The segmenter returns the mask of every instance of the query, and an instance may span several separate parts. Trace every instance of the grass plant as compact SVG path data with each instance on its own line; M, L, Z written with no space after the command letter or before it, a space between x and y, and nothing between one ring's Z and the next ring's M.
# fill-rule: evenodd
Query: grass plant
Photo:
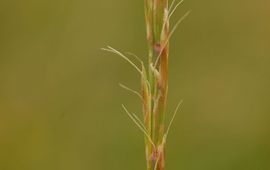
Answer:
M143 116L143 120L140 120L136 114L130 112L124 104L122 106L124 110L133 122L134 122L144 135L145 141L145 149L147 170L164 170L165 166L165 146L168 134L173 121L182 101L177 106L173 115L173 116L166 129L165 128L166 105L167 101L168 85L168 68L169 46L169 40L181 22L187 17L190 12L188 12L176 22L175 26L170 31L169 26L170 19L178 7L182 4L183 0L177 3L173 0L170 6L168 0L144 0L146 29L146 36L148 47L148 63L143 63L141 59L134 54L130 53L123 53L109 46L101 49L118 55L128 62L140 75L141 79L141 91L138 92L122 84L118 84L123 88L134 94L140 98L142 104ZM139 63L135 64L128 56L132 56Z

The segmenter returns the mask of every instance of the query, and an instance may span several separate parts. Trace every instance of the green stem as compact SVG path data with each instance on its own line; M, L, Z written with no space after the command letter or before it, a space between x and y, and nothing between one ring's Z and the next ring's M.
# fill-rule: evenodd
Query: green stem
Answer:
M164 122L166 105L167 93L168 55L168 44L163 40L167 40L169 35L168 31L169 27L167 18L168 17L164 15L169 15L164 11L168 11L168 0L145 0L145 15L147 36L148 46L148 75L147 80L150 86L149 93L150 99L148 100L149 110L147 111L149 115L147 120L145 123L149 127L152 139L156 147L156 151L154 148L150 148L146 140L147 158L147 170L154 170L156 165L156 170L164 170L164 145L163 141L164 131ZM158 70L154 70L151 66L158 56L160 56L160 60L158 66Z

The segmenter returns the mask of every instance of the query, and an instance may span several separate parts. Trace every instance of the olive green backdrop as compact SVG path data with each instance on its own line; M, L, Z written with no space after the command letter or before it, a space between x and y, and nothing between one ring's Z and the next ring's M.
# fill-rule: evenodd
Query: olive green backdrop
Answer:
M0 170L145 170L143 142L142 134L129 119L122 109L120 104L125 103L130 110L141 115L139 100L117 86L121 82L135 89L139 89L139 75L124 61L119 57L100 50L103 46L110 45L122 51L134 52L145 60L146 50L143 5L143 0L14 0L0 0ZM208 0L200 1L186 0L173 17L171 25L187 11L191 9L192 13L177 30L171 40L168 113L168 120L179 100L185 100L176 118L168 139L166 164L168 170L270 170L270 11L270 1L266 0L228 0L224 1Z

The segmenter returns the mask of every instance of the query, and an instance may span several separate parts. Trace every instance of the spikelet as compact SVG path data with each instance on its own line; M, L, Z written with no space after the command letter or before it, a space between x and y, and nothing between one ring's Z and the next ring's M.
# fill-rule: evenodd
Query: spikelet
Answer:
M168 133L181 102L178 105L166 131L165 130L165 121L168 86L168 69L169 47L169 42L170 38L178 26L189 13L188 11L182 18L180 18L170 32L169 27L169 22L170 18L177 8L184 0L181 0L174 5L176 0L173 0L171 6L168 8L168 0L144 0L145 6L146 37L148 45L148 62L146 68L144 64L136 55L129 53L128 54L136 58L141 64L141 69L121 52L109 46L102 49L118 55L128 62L141 75L141 91L140 93L120 83L120 87L133 93L139 97L142 101L143 121L142 121L134 114L129 112L126 107L122 105L126 113L141 131L144 135L145 139L145 149L147 170L164 170L165 166L165 146Z

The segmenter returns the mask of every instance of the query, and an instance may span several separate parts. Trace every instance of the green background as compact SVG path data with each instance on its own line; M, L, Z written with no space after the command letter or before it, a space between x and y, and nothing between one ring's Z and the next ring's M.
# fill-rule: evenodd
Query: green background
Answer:
M135 89L140 89L139 74L119 57L99 49L109 44L118 50L134 52L145 60L147 54L144 23L143 0L0 0L0 170L145 170L143 139L142 133L134 125L121 108L122 103L128 106L129 110L142 116L139 100L119 87L117 83L121 82ZM224 1L208 0L201 1L186 0L173 17L171 25L187 11L191 9L192 13L182 24L171 39L170 52L168 112L167 122L179 100L185 100L176 118L168 139L166 165L168 170L270 170L270 30L270 0L228 0Z

